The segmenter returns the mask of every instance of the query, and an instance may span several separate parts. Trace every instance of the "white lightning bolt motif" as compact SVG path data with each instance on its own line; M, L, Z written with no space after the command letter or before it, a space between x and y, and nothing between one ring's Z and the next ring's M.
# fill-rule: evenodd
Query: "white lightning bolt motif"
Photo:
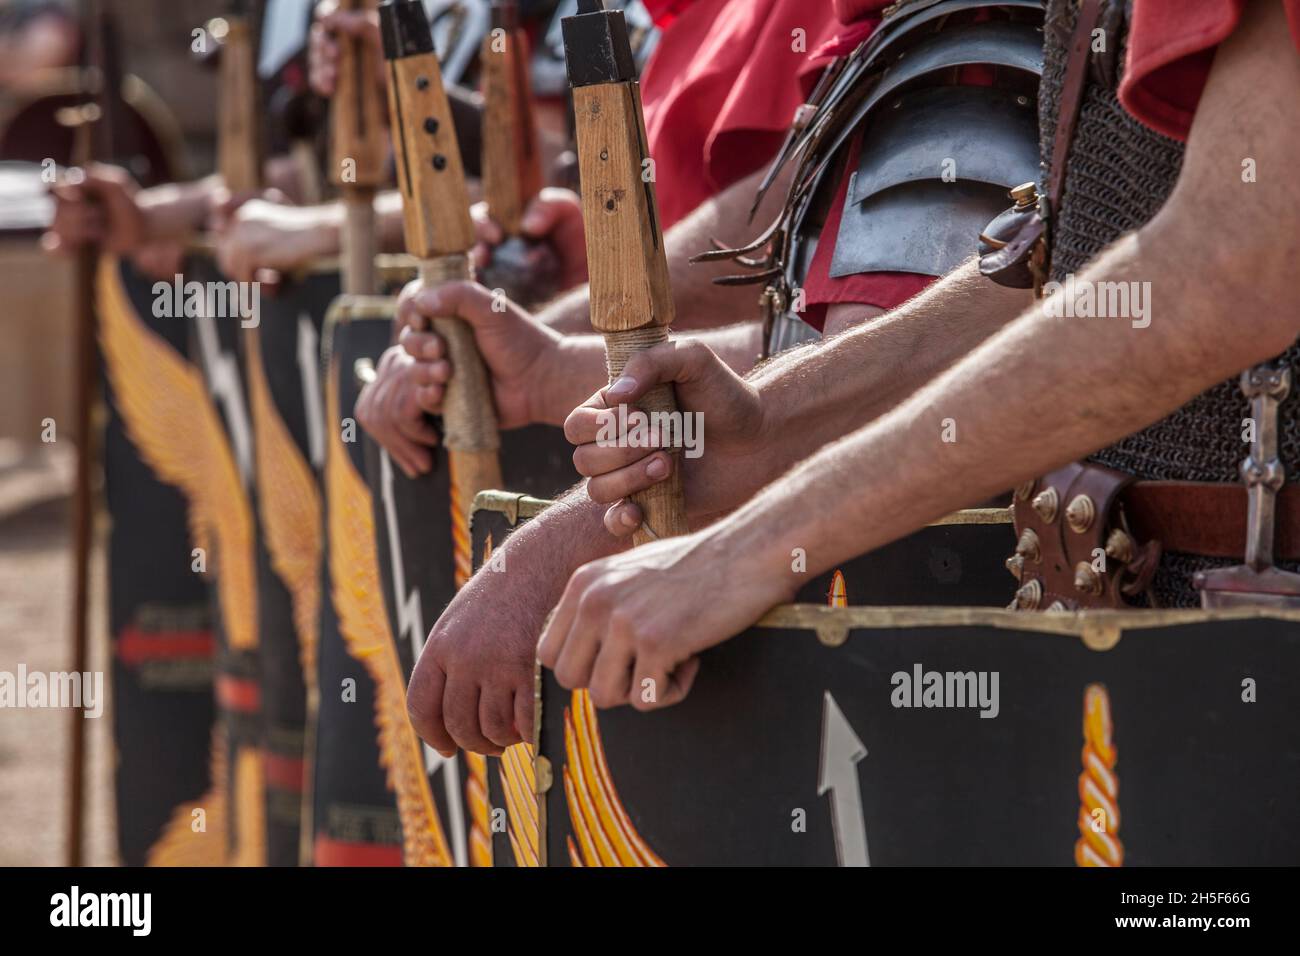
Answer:
M209 392L222 406L241 477L246 487L250 487L252 479L252 436L237 363L233 355L222 351L213 317L203 314L196 317L199 346Z
M319 339L315 326L307 312L301 312L298 318L298 340L297 359L299 364L305 411L308 449L310 462L318 470L323 467L325 453L324 416L319 371Z
M394 473L388 451L381 451L381 489L389 546L399 640L405 638L410 641L413 661L417 661L427 640L422 620L419 588L413 588L407 592L399 526L393 492ZM430 776L442 770L455 862L458 867L468 866L467 837L460 788L457 756L444 757L425 743L423 747L426 771Z

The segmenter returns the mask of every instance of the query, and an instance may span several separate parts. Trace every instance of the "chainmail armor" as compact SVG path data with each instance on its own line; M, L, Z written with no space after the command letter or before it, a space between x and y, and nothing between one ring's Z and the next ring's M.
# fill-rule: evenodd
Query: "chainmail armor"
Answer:
M1183 145L1144 126L1122 108L1115 93L1089 77L1069 154L1063 194L1051 233L1051 278L1058 281L1083 271L1087 263L1121 235L1145 225L1163 205L1177 180L1184 152ZM1239 482L1238 468L1249 447L1242 442L1243 422L1251 413L1236 376L1201 394L1164 419L1091 456L1094 461L1148 480ZM1077 9L1071 0L1048 0L1044 70L1040 90L1040 150L1045 171L1049 167L1056 120ZM1152 587L1157 601L1165 607L1198 607L1201 601L1191 582L1196 571L1241 563L1173 552L1165 553ZM1280 454L1288 481L1300 481L1300 349L1298 342L1280 357L1294 368L1292 394L1279 410ZM1127 40L1127 16L1121 34L1120 63ZM1107 8L1127 0L1105 0L1102 21ZM1296 564L1278 562L1290 571L1300 569ZM1153 319L1177 322L1176 315Z

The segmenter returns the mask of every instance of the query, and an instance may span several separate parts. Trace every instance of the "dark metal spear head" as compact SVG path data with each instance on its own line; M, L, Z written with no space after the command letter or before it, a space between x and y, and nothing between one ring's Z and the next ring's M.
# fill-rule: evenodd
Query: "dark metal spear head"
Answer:
M385 59L392 60L435 52L431 31L422 0L386 0L379 7L381 35Z
M636 80L636 70L623 12L606 10L603 0L578 0L578 13L561 21L566 64L570 85L576 87Z

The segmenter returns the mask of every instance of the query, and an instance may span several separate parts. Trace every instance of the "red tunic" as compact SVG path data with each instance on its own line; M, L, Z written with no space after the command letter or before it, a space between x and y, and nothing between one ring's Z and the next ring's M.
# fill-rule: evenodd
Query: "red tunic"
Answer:
M642 88L648 143L655 166L656 192L665 229L681 219L704 200L770 163L786 134L794 114L815 83L824 60L809 56L835 37L840 26L829 4L802 0L663 0L651 8L669 24L643 73Z
M1184 141L1206 82L1216 47L1236 29L1244 12L1247 0L1135 0L1130 27L1125 73L1118 92L1122 106L1139 121L1161 133ZM1283 0L1293 41L1300 50L1300 0Z

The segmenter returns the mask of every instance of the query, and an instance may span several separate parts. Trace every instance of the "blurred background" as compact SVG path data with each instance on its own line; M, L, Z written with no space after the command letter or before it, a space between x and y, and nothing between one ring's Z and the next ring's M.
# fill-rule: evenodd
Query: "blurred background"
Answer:
M108 698L101 718L86 720L69 708L0 706L0 866L176 862L168 834L189 830L188 800L212 801L226 775L212 727L223 699L221 629L207 568L191 566L193 515L180 489L136 443L139 419L151 419L177 395L172 351L210 376L208 351L234 356L236 345L207 342L190 324L159 313L153 283L194 267L212 269L211 240L235 219L220 210L257 195L278 211L315 204L332 195L326 164L329 103L308 89L307 38L316 0L0 0L0 297L0 631L0 683L20 673L99 672ZM522 0L511 8L531 47L528 73L539 144L536 158L555 184L573 182L574 167L559 17L576 9L576 0ZM492 23L489 0L422 0L449 91L462 154L478 162L482 103L478 54ZM658 35L643 5L625 3L633 48L643 61ZM97 248L119 260L100 276L123 275L124 305L107 293L92 308ZM144 330L130 345L117 337L102 368L94 337L111 326ZM297 725L275 739L298 756L297 787L301 791L302 728ZM285 232L319 238L322 220L308 217L265 243L275 249ZM140 198L147 195L153 224L161 217L175 227L149 236ZM218 151L218 78L226 73L223 144ZM275 804L297 833L302 798ZM253 181L233 203L223 184ZM195 457L191 445L168 443L169 455ZM75 818L84 827L81 840L69 840ZM295 288L306 298L315 285L303 279ZM104 369L122 394L106 391ZM81 811L73 813L73 792L82 794Z
M47 155L62 164L69 134L59 128L57 112L87 84L79 63L88 40L84 5L70 0L0 0L0 289L4 305L0 350L0 671L13 672L21 661L29 671L70 670L73 597L71 502L77 442L74 408L76 300L75 259L51 256L40 248L40 236L51 207L32 165ZM125 97L145 115L183 179L207 174L214 165L215 71L192 52L193 32L226 8L225 0L124 0L113 5ZM0 709L0 865L51 865L65 861L70 713L57 709ZM84 863L107 865L114 861L111 716L86 721L89 755ZM101 546L92 560L90 668L107 673L104 564ZM95 540L103 544L106 519L101 511ZM48 439L50 420L55 423L54 441Z

